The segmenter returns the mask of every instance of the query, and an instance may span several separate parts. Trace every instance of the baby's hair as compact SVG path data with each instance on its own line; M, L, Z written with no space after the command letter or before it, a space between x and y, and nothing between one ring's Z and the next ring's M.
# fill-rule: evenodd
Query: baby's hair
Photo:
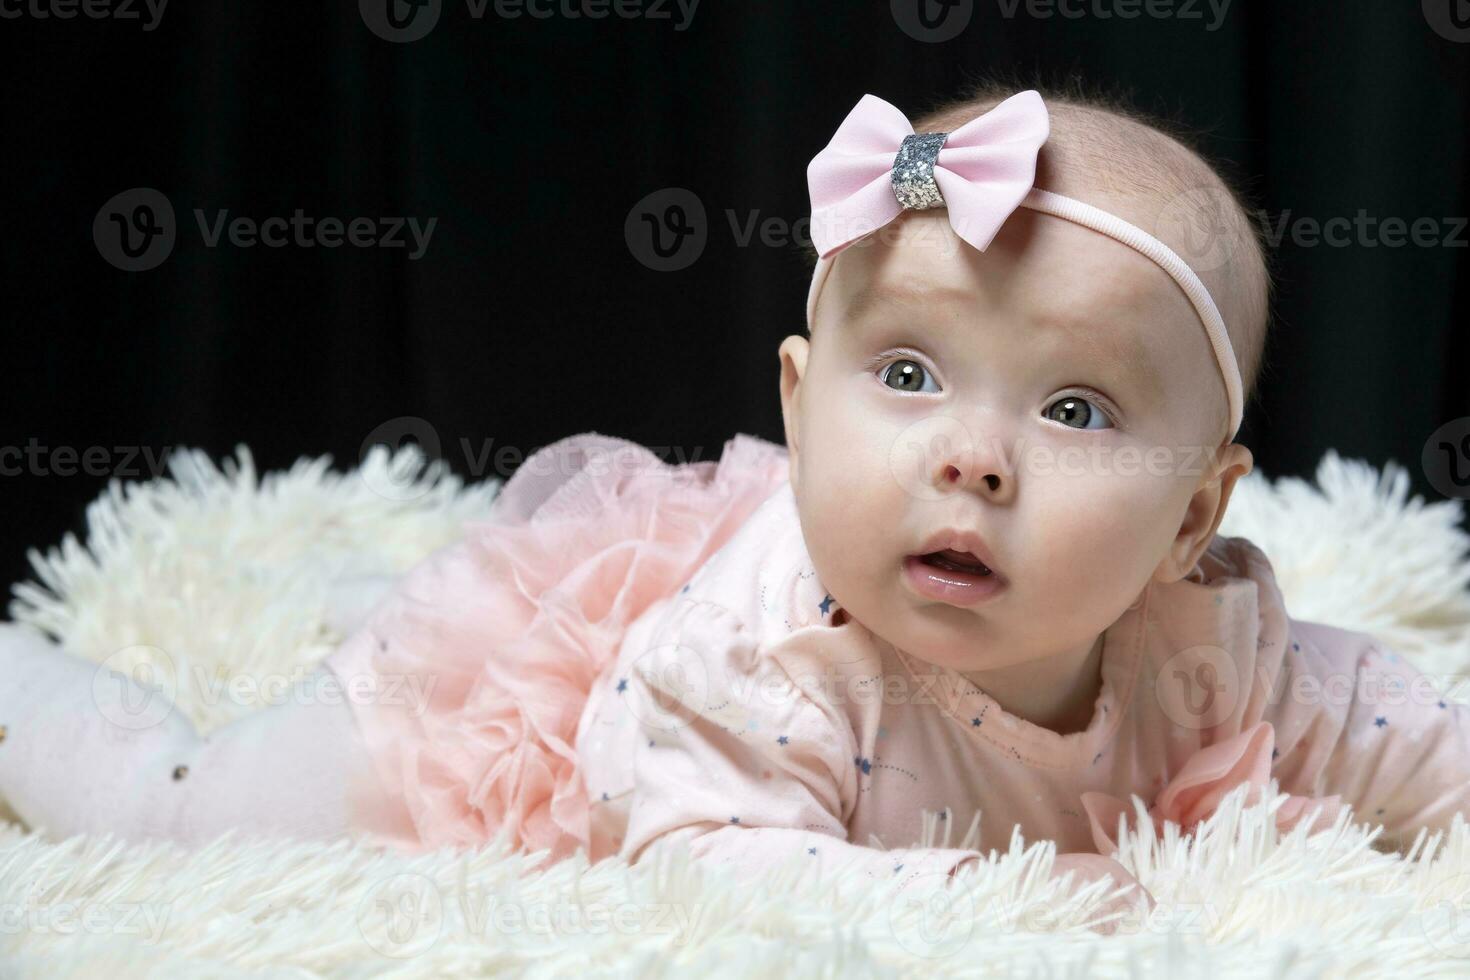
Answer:
M916 132L951 132L1020 91L1036 89L1048 105L1052 131L1038 158L1036 186L1110 209L1098 199L1098 190L1112 198L1166 206L1172 215L1189 221L1209 217L1223 238L1217 244L1230 257L1217 269L1197 269L1223 314L1240 369L1245 407L1252 403L1264 355L1274 285L1270 253L1261 224L1251 219L1245 191L1198 147L1202 131L1136 109L1126 93L1089 86L1076 76L1057 82L1041 82L996 74L970 85L961 97L944 101L912 121ZM815 264L815 252L808 248L808 263Z

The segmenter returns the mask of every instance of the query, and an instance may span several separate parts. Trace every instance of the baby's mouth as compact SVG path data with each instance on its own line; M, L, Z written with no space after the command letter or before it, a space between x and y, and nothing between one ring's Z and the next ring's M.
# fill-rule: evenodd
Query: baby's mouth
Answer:
M1002 593L1006 587L1006 580L1002 574L988 567L973 554L946 549L941 551L909 555L903 560L903 579L911 590L921 598L963 607L974 606Z
M937 568L977 575L984 577L993 574L990 569L969 553L946 550L918 556L919 561Z

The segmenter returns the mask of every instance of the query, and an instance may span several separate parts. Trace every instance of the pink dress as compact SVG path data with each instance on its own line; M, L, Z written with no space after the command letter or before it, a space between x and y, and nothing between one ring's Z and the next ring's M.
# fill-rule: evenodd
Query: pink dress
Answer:
M633 444L579 435L555 445L555 476L513 476L495 519L424 562L332 660L339 673L438 680L426 709L409 709L384 697L357 705L362 728L399 813L363 815L383 835L406 847L478 844L504 826L528 849L549 848L553 859L583 847L593 861L617 853L635 861L653 841L686 840L696 856L748 869L790 860L859 866L875 877L941 875L1022 835L1055 840L1061 853L1108 854L1136 794L1154 814L1191 828L1237 786L1257 792L1272 775L1292 797L1276 816L1283 830L1306 818L1329 821L1343 802L1399 840L1470 811L1470 721L1407 662L1368 635L1290 618L1266 556L1245 538L1217 537L1185 580L1150 587L1104 634L1100 690L1088 728L1063 736L1011 715L960 674L911 658L846 615L817 579L802 537L783 448L745 435L730 441L719 463L669 468ZM616 447L638 466L624 479L577 469L593 445ZM928 826L939 845L916 846Z
M564 438L529 456L503 486L486 521L468 524L464 538L424 558L326 661L342 680L379 779L394 805L357 814L362 838L408 851L483 844L503 829L524 850L549 849L548 861L565 857L590 841L589 804L573 737L593 682L608 669L629 626L684 583L788 476L786 448L742 433L727 441L719 460L668 464L634 442L590 432Z

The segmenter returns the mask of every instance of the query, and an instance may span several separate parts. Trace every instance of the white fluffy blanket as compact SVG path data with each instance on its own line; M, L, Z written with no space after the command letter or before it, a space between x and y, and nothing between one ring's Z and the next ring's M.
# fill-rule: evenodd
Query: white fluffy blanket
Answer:
M1447 837L1422 835L1406 856L1376 851L1374 828L1342 818L1327 832L1278 836L1267 803L1243 809L1237 794L1194 838L1155 838L1149 825L1124 840L1118 856L1159 900L1154 916L1115 919L1110 936L1088 926L1106 897L1099 884L1067 898L1047 877L1053 846L1019 839L949 891L897 902L864 877L815 878L809 864L769 868L758 887L743 887L667 848L635 868L613 859L590 868L577 858L536 876L500 847L408 857L341 845L240 843L227 837L198 852L91 836L50 843L0 819L0 976L392 976L624 974L634 976L918 975L1015 976L1413 976L1470 974L1470 827L1459 823ZM313 664L339 640L326 603L326 582L349 572L401 572L485 511L500 484L467 487L407 449L392 457L379 448L353 473L334 473L324 458L259 478L244 447L220 469L198 451L175 455L169 480L111 487L89 510L85 545L68 536L59 549L31 555L39 582L17 586L9 617L43 628L78 653L100 661L124 647L166 649L181 667L179 705L204 732L244 709L232 698L208 697L198 664L220 679ZM1384 473L1328 452L1312 484L1251 476L1238 485L1222 533L1247 535L1270 555L1293 615L1375 633L1436 675L1470 666L1470 569L1458 502L1407 499L1407 475L1392 464Z

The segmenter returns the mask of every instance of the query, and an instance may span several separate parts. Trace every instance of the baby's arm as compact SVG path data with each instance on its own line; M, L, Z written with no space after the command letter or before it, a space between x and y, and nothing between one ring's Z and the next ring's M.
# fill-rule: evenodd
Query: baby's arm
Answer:
M831 696L844 685L819 683L824 667L854 660L855 652L841 629L808 628L762 651L734 614L713 603L683 602L629 672L626 699L646 736L635 749L633 798L622 854L635 862L652 842L686 841L695 858L732 867L738 875L753 874L776 862L811 862L826 874L838 867L857 867L875 880L899 880L899 891L923 880L927 888L942 884L962 865L982 859L978 850L943 847L911 847L885 850L849 842L847 826L858 800L857 736L850 721ZM1054 874L1074 871L1076 885L1111 873L1115 884L1136 883L1120 864L1097 855L1059 856Z
M635 861L654 840L687 841L695 857L747 871L798 857L826 869L854 864L878 880L948 873L976 851L947 848L874 849L848 842L845 822L857 803L856 735L845 715L812 681L817 663L851 658L834 629L808 628L768 650L761 650L735 614L710 602L684 601L655 636L655 646L640 656L628 673L627 708L635 714L644 736L635 753L633 798L622 854ZM793 674L806 680L804 690L793 681Z
M1439 686L1391 648L1368 634L1302 620L1290 620L1282 681L1265 717L1276 730L1276 753L1273 769L1283 791L1314 796L1338 794L1355 810L1355 820L1384 825L1384 841L1399 847L1407 846L1420 829L1447 830L1455 812L1470 818L1470 709L1443 698Z

